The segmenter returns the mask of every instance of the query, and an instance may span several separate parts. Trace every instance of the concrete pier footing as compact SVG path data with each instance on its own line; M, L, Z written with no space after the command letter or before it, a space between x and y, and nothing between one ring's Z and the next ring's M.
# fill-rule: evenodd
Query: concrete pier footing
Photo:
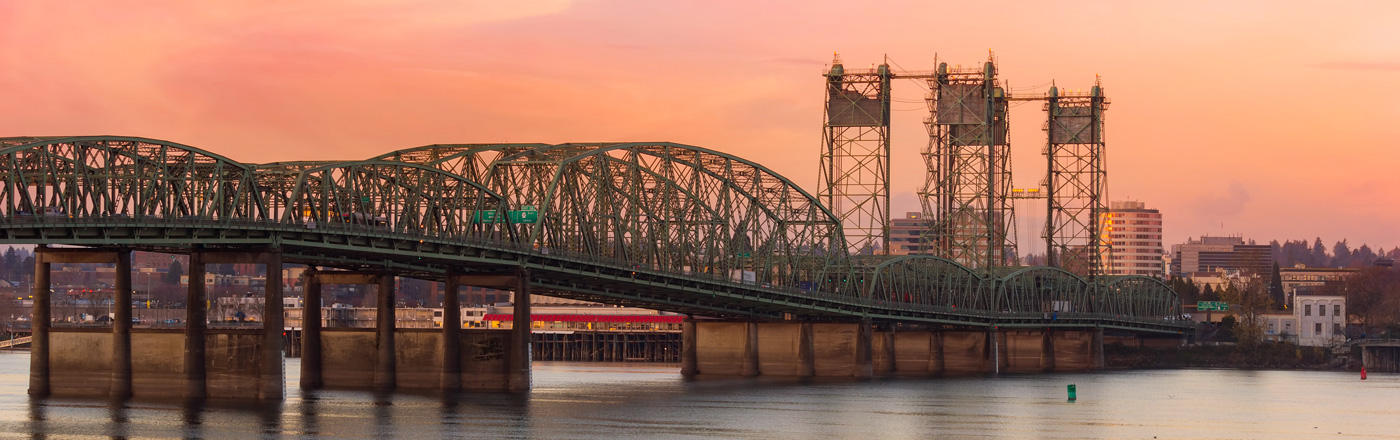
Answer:
M1088 371L1102 368L1102 329L997 329L992 331L972 329L874 329L869 323L688 321L682 327L684 345L694 347L693 351L682 348L682 370L685 375L720 376L868 377L913 377L948 374L1013 373Z

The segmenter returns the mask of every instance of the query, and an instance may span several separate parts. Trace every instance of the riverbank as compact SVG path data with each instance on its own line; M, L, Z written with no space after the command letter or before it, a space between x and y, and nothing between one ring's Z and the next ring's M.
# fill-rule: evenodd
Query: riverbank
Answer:
M1318 347L1302 347L1291 344L1277 343L1268 343L1250 347L1231 345L1198 345L1164 348L1135 348L1115 344L1104 346L1105 366L1110 369L1200 368L1326 370L1353 370L1359 363L1359 357L1353 360L1350 354L1335 355L1330 348Z

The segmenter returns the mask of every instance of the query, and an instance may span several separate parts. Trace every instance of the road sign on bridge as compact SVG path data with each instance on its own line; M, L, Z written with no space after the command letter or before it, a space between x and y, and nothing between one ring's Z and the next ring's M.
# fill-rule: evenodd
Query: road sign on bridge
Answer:
M1229 302L1213 301L1198 301L1197 306L1197 311L1229 311Z

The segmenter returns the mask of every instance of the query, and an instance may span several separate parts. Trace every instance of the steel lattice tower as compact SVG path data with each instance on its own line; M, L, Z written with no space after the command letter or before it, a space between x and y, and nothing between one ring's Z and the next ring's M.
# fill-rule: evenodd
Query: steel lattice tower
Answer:
M1060 94L1056 87L1050 88L1044 108L1047 113L1047 158L1048 166L1046 182L1048 204L1045 236L1047 247L1047 263L1090 278L1104 273L1103 262L1109 249L1104 217L1107 212L1106 199L1106 173L1103 160L1105 145L1103 133L1103 114L1109 104L1097 82L1087 94Z
M872 70L846 72L838 57L826 74L826 99L820 174L819 200L833 211L842 221L849 250L859 254L889 253L890 183L890 108L891 74L888 65L883 64Z
M924 215L931 220L931 228L925 233L924 242L932 246L932 253L972 267L987 268L1010 265L1015 257L1014 209L1010 199L1011 179L1007 133L1007 96L998 81L995 63L991 59L979 69L950 68L941 62L929 82L928 104L931 115L926 122L930 141L923 154L927 171L925 185L921 193Z

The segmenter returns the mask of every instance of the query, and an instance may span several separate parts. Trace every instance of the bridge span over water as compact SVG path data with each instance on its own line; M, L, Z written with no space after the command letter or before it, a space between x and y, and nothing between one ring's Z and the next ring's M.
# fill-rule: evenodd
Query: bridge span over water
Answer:
M686 323L686 372L726 372L732 369L706 360L735 355L737 373L784 370L787 366L763 369L761 337L794 347L769 359L789 358L796 375L820 374L814 344L851 345L855 375L882 362L895 369L901 340L924 330L924 358L944 351L944 331L981 335L980 352L1000 372L1001 352L1018 331L1054 343L1055 333L1085 332L1086 345L1101 345L1104 331L1176 340L1191 326L1180 317L1180 301L1164 283L1148 277L1083 278L1054 267L1018 267L979 271L933 256L888 257L850 254L838 219L804 190L766 167L725 153L676 143L501 144L432 145L395 151L365 160L247 163L193 147L155 139L113 136L0 138L0 242L41 244L36 275L35 374L43 373L30 392L49 393L48 374L81 369L57 351L62 343L105 344L112 349L111 378L88 389L130 396L132 368L165 371L186 381L185 396L203 396L211 375L255 373L268 385L234 393L279 398L280 362L280 283L268 282L268 329L261 334L221 334L204 328L203 286L190 285L191 320L182 335L132 335L128 321L130 250L192 254L191 280L209 263L309 264L308 283L373 283L381 287L381 329L362 335L308 328L308 346L302 379L343 386L369 377L376 386L402 386L405 366L418 365L394 341L439 346L431 357L448 388L495 381L468 377L461 359L479 358L493 336L507 340L501 362L511 388L528 388L528 335L480 336L449 327L428 337L393 330L392 276L446 281L451 292L461 285L481 285L537 294L686 313L699 318ZM110 262L118 264L118 305L111 336L47 328L48 266L65 262ZM180 365L145 365L131 358L132 345L184 348ZM369 345L376 361L366 376L342 375L329 365L367 354L341 350L343 345ZM260 366L209 365L208 350L249 350L253 345L264 354ZM1039 366L1053 365L1058 352L1041 349ZM448 319L455 309L456 295L446 295ZM515 316L528 324L528 300ZM309 305L319 297L319 288L306 293ZM870 342L878 330L888 342Z

